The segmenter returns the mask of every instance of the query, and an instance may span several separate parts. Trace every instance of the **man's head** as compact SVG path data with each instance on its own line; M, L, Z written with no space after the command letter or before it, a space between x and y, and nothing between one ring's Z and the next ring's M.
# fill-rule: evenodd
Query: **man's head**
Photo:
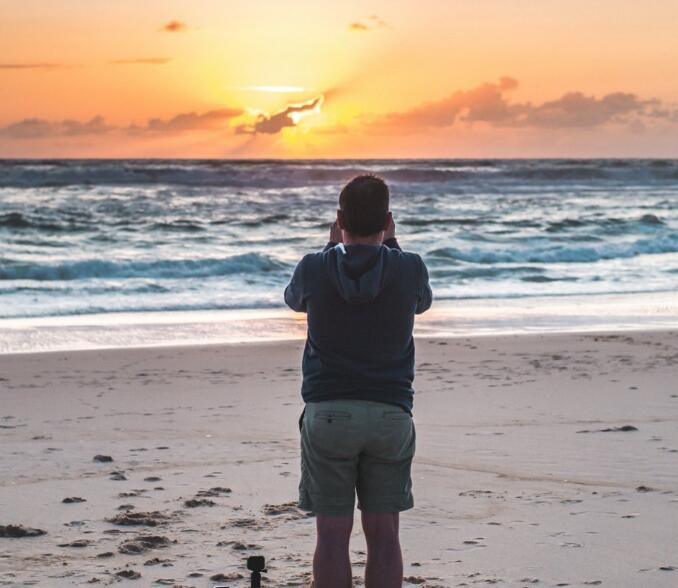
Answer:
M384 230L388 221L389 203L389 191L385 182L380 177L370 174L356 176L340 192L338 217L340 228L349 234L361 237L365 237L377 234Z

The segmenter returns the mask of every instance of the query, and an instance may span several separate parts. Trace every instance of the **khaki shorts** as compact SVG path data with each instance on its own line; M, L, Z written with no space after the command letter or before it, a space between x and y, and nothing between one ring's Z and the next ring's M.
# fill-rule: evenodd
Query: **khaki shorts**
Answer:
M318 514L332 516L353 515L356 491L358 498L358 508L367 512L382 513L403 511L413 507L411 465L415 450L416 433L411 415L398 406L372 401L347 399L308 403L300 420L301 446L301 480L299 486L299 508Z

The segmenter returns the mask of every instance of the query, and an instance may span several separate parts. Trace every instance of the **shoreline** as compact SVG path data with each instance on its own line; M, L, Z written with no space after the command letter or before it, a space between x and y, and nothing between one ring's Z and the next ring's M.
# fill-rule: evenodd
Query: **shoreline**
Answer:
M297 341L305 338L306 330L305 315L281 308L210 311L187 311L97 314L13 319L0 319L0 355L49 351L159 347L213 344L239 344L269 341ZM415 337L467 337L543 333L580 333L601 331L618 332L659 331L678 328L678 301L673 291L647 294L601 295L520 298L516 299L478 299L447 301L435 301L431 311L418 316L415 325Z
M106 353L144 352L157 350L181 352L236 349L240 348L262 351L280 346L303 346L305 337L263 340L225 341L185 343L179 342L152 345L99 347L68 349L35 350L0 353L0 360L34 356L51 356L55 355L78 356L87 354ZM472 340L503 340L508 339L531 340L536 338L550 340L567 339L574 336L617 337L634 334L651 336L678 335L677 326L649 328L640 327L623 329L590 329L559 331L476 333L449 335L414 334L415 343L427 345L436 344L440 341L453 343Z

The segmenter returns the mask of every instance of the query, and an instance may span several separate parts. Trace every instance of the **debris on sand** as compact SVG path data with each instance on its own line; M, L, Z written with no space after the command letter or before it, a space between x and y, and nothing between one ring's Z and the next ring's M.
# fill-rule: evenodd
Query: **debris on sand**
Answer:
M207 490L203 490L199 491L196 495L198 497L214 497L225 496L231 493L233 491L229 488L223 487L214 487Z
M124 554L135 555L142 554L152 549L167 548L172 542L168 537L152 535L140 535L133 539L125 541L118 547L118 551Z
M98 454L93 457L94 462L105 463L114 462L113 458L109 455L104 455Z
M86 502L86 499L79 497L75 496L73 497L67 497L62 500L62 503L67 504L77 503Z
M127 579L138 579L142 576L141 575L140 573L134 570L129 569L127 570L122 570L115 573L115 577L116 576Z
M171 560L169 559L165 559L157 557L148 560L142 565L147 566L162 565L163 567L167 567L172 566Z
M184 506L188 508L203 507L210 507L217 506L215 502L209 499L201 498L195 498L184 501Z
M638 428L632 425L624 425L617 427L610 427L602 429L592 430L580 430L576 433L581 433L604 432L627 432L638 431Z
M158 511L146 512L137 512L125 511L113 517L106 519L107 522L118 525L127 526L149 526L153 527L166 522L170 519L168 516Z
M276 505L272 504L265 504L263 507L264 514L269 516L284 515L288 515L288 519L296 519L310 517L314 516L313 513L308 513L299 509L295 501Z
M86 547L92 543L90 540L82 539L78 540L75 540L69 543L66 543L58 544L58 548L59 547L83 548Z
M250 530L261 530L269 528L272 524L266 520L258 520L254 518L238 518L240 519L229 520L219 528L223 530L231 527L242 528L246 528Z
M221 541L217 543L217 547L223 547L230 546L233 550L238 551L254 550L261 549L260 545L249 543L245 543L238 541Z
M243 575L237 572L235 572L228 574L218 573L209 577L210 581L215 581L219 582L226 581L234 581L243 579L244 577Z
M47 533L41 529L25 527L21 525L0 525L0 537L5 538L15 538L34 537L44 535Z

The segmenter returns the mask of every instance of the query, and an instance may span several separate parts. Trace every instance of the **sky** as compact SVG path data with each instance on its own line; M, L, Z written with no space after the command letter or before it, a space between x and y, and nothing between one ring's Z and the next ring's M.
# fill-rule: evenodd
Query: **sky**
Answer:
M678 157L678 2L674 0L375 0L172 0L140 2L136 0L0 0L0 157L357 158L536 157Z

